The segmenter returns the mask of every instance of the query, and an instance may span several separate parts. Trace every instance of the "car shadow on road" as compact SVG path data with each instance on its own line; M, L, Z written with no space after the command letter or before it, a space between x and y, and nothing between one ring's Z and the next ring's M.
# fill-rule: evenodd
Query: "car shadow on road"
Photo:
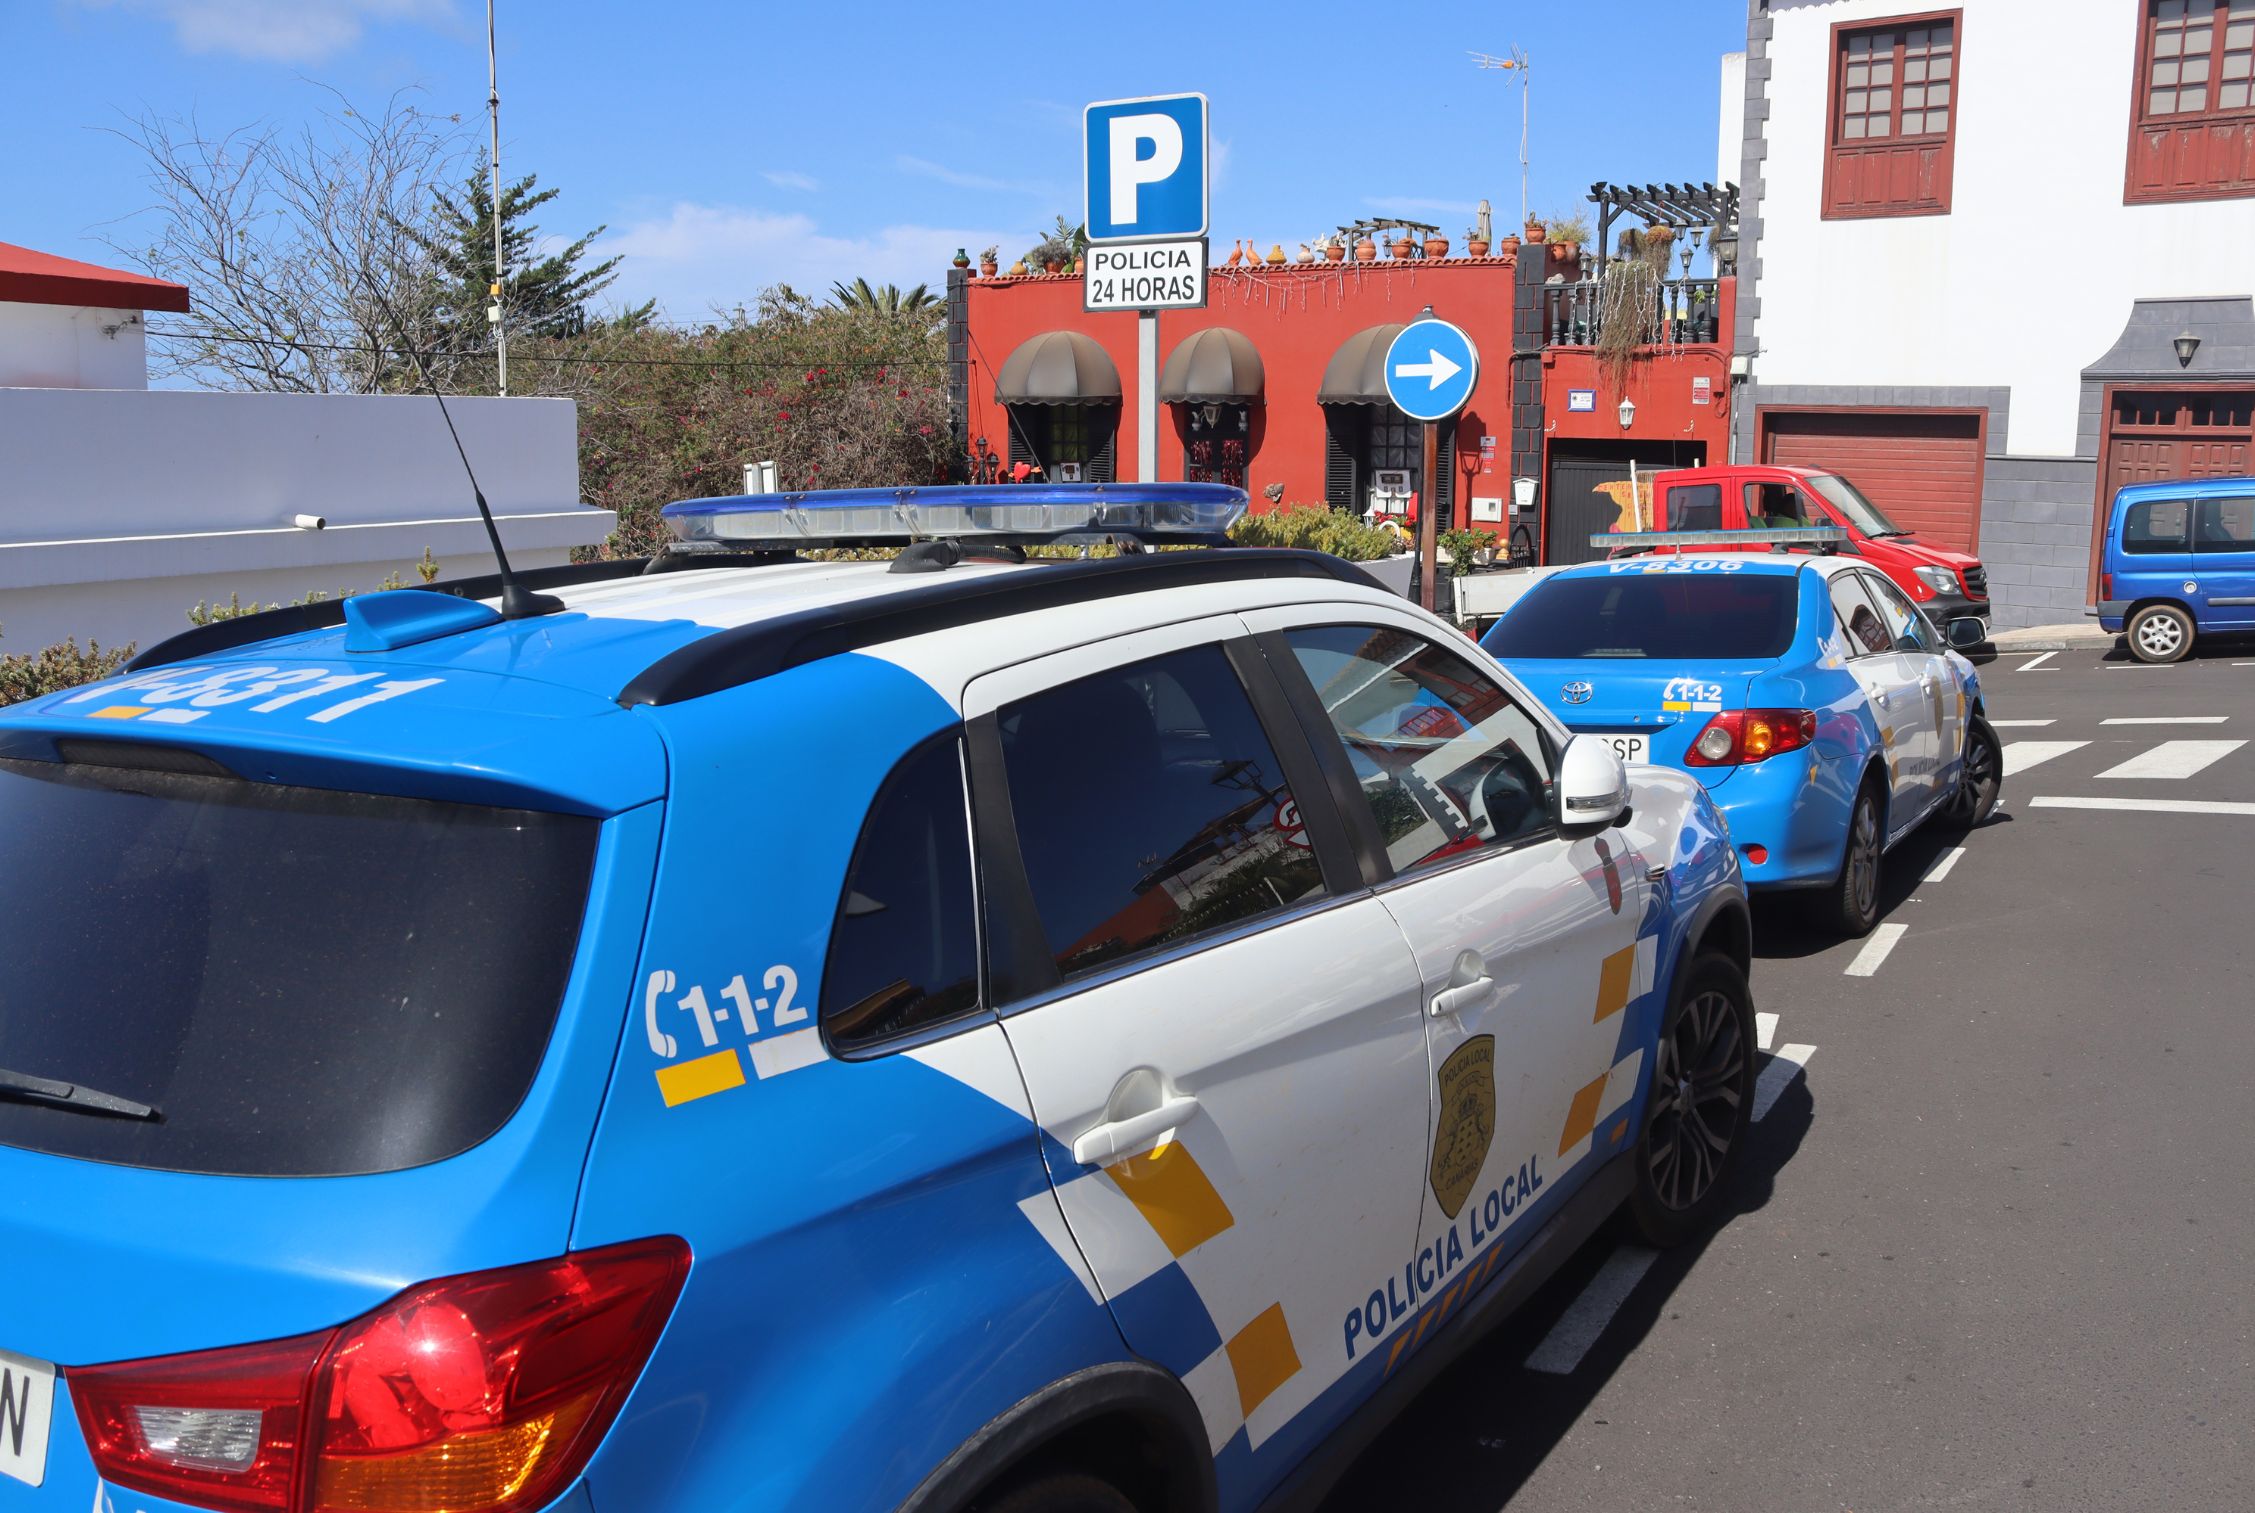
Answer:
M1571 1374L1560 1376L1528 1370L1526 1359L1622 1242L1610 1231L1589 1242L1509 1320L1450 1366L1400 1414L1333 1488L1317 1513L1367 1513L1413 1508L1423 1513L1494 1513L1517 1494L1570 1432L1586 1425L1601 1440L1613 1427L1590 1407L1664 1316L1711 1334L1726 1334L1743 1322L1743 1312L1710 1296L1698 1306L1720 1311L1710 1322L1688 1317L1675 1296L1712 1245L1730 1242L1730 1228L1768 1205L1781 1172L1795 1158L1815 1119L1815 1104L1805 1077L1785 1091L1752 1133L1724 1211L1699 1237L1660 1254ZM1685 1466L1686 1490L1696 1491L1689 1481L1700 1468Z
M1753 897L1753 947L1756 960L1804 959L1852 943L1816 917L1821 907L1820 890L1760 893ZM1883 860L1880 883L1880 924L1897 917L1899 909L1916 897L1921 882L1945 853L1994 826L2012 823L2011 811L2002 807L1972 832L1950 825L1931 821L1911 833ZM1759 999L1759 972L1755 984Z

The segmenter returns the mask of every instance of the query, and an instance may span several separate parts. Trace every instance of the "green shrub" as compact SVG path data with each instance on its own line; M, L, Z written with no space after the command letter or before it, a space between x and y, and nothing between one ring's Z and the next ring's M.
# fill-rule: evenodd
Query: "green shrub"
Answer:
M1349 561L1369 561L1393 555L1399 546L1399 538L1386 528L1367 524L1360 517L1321 505L1292 505L1269 513L1245 515L1230 532L1232 540L1240 546L1310 549L1325 552Z
M121 650L106 651L91 640L82 651L73 638L35 653L0 656L0 705L7 705L86 684L113 674L133 655L136 648L130 644Z

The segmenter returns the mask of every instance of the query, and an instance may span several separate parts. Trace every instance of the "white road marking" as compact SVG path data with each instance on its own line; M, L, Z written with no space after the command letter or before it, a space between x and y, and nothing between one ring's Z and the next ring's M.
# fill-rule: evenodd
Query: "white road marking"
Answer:
M2058 654L2056 650L2044 652L2036 656L2031 660L2022 664L2017 670L2024 671L2036 669L2042 664Z
M2030 800L2031 807L2192 814L2231 815L2255 815L2255 803L2241 802L2119 798L2092 798L2039 796Z
M2218 725L2228 722L2229 715L2201 715L2197 716L2128 717L2109 717L2100 722L2104 726L2206 725Z
M1994 728L2034 728L2047 727L2056 723L2054 719L2046 718L2042 719L1997 719L1989 721Z
M1621 1246L1609 1257L1526 1360L1527 1369L1548 1374L1571 1375L1657 1258L1657 1250L1635 1246Z
M1751 1118L1755 1122L1762 1120L1781 1095L1801 1073L1817 1047L1796 1043L1787 1045L1770 1058L1758 1078Z
M2089 741L2050 741L2020 740L2005 743L2002 755L2003 774L2009 776L2022 772L2038 764L2088 745Z
M2167 670L2178 664L2152 664L2133 662L2103 664L2107 670Z
M2246 744L2244 740L2205 741L2197 740L2166 741L2096 776L2102 779L2183 779L2193 776Z
M1909 928L1906 924L1891 923L1879 925L1845 970L1845 975L1870 977L1876 974L1892 950Z
M1765 1051L1770 1049L1780 1016L1776 1013L1764 1012L1756 1012L1758 1048Z
M1950 847L1941 854L1920 880L1919 886L1937 882L1945 878L1965 853L1966 848L1962 846Z

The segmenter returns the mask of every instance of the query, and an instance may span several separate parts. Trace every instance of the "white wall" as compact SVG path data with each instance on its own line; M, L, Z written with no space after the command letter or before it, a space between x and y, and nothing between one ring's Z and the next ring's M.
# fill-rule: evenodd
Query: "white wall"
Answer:
M10 302L0 302L0 386L20 386L99 389L147 389L146 320L142 311Z
M147 644L187 628L186 610L200 601L291 601L310 590L371 589L395 571L415 583L412 565L428 547L453 578L492 570L469 488L434 401L428 398L0 388L0 651L23 653L66 638ZM570 547L599 543L615 526L615 515L579 504L576 405L566 400L465 398L449 404L515 564L531 567L566 560ZM291 523L298 513L324 516L328 527L312 532Z
M1722 54L1720 62L1717 164L1713 182L1717 185L1740 183L1745 131L1745 82L1746 56L1742 51Z
M1759 384L2010 386L2009 438L1991 427L1990 449L2028 456L2074 455L2080 371L2109 350L2139 297L2246 294L2255 289L2255 199L2131 207L2123 204L2138 9L2124 0L1963 0L1952 209L1950 215L1824 222L1820 216L1832 26L1917 11L1907 0L1774 0L1755 372Z

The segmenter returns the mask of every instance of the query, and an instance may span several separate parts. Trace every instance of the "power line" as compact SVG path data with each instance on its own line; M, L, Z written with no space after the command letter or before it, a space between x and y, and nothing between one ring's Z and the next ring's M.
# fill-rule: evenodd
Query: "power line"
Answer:
M514 354L514 361L572 365L606 365L624 367L682 367L747 369L786 372L807 372L809 363L726 357L696 358L643 358L590 355L532 355L521 349ZM150 336L193 342L210 342L308 352L324 352L405 358L415 356L413 350L351 343L312 342L292 339L243 336L214 332L181 331L152 325L146 328ZM812 365L833 372L853 373L894 369L945 370L945 360L923 356L901 356L840 363L820 363ZM493 352L424 353L453 361L492 361Z

